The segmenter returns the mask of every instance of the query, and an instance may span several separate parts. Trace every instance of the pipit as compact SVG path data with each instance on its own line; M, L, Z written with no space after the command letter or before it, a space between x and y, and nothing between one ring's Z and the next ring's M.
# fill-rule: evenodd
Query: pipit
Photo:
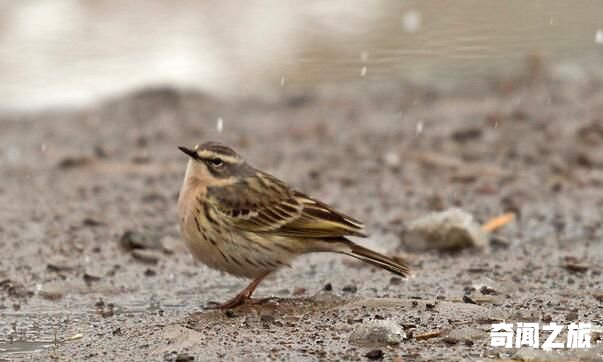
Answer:
M240 294L215 308L228 309L247 303L257 303L265 300L252 299L251 295L263 279L272 272L289 264L294 257L311 252L332 252L346 254L404 277L409 273L408 266L353 242L345 236L367 237L362 231L364 226L361 222L338 211L322 202L293 189L282 181L251 166L231 148L215 142L208 142L192 148L179 147L189 158L184 180L178 202L181 233L189 249L195 257L210 267L239 277L252 278L251 282Z

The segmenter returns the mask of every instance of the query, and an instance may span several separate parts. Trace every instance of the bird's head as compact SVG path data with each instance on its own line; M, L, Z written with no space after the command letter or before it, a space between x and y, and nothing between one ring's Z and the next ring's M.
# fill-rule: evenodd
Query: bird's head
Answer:
M192 149L185 147L177 147L184 153L189 156L190 159L187 170L187 177L194 177L205 180L211 179L224 180L248 176L253 170L245 161L241 156L236 153L233 149L217 142L208 142L197 145Z

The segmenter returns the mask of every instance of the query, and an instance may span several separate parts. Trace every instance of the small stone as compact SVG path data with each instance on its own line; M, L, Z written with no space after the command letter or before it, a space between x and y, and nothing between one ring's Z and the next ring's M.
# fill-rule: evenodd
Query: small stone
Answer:
M327 283L323 288L324 291L332 291L333 289L332 285L331 283Z
M75 269L75 267L61 262L53 262L47 264L47 270L55 272L62 272L71 271Z
M465 303L472 304L476 304L478 303L474 300L468 295L464 295L462 299L462 301Z
M483 340L487 338L488 334L482 330L468 326L460 326L447 331L443 339L443 342L449 344L455 344L462 343L466 345L472 345Z
M474 127L470 127L472 128L467 128L455 131L452 135L452 137L456 142L460 143L464 143L470 141L472 141L481 137L482 135L482 131L480 128Z
M571 272L578 273L584 273L588 271L589 267L586 263L579 262L577 258L570 256L566 256L565 259L564 268L569 271Z
M293 295L298 296L305 294L306 290L305 288L301 287L296 287L293 291Z
M175 362L184 362L193 361L195 360L194 356L188 354L182 353L183 354L178 354L175 360Z
M579 318L578 309L574 309L570 311L566 314L566 320L571 321L575 321Z
M260 320L265 323L274 323L275 321L275 317L272 315L266 314L264 314L260 316Z
M147 268L144 273L145 276L150 277L158 275L156 274L158 273L154 270L150 268Z
M85 218L82 222L83 226L94 227L103 225L103 223L97 220L90 218Z
M391 277L389 283L391 285L400 285L402 283L402 279L399 277Z
M370 360L382 360L384 356L384 352L380 349L373 349L365 354L364 356L368 358Z
M120 327L117 328L112 331L112 335L122 335L122 331Z
M93 282L97 282L101 280L101 277L87 273L84 273L83 277L84 281L88 284L90 284Z
M228 318L233 318L237 315L231 310L229 309L224 311L224 315Z
M349 338L350 342L361 345L374 344L397 344L407 337L403 329L399 324L392 320L371 320L363 323L359 326L351 333Z
M492 287L485 285L480 288L480 293L486 295L496 295L498 294L497 290Z
M137 249L132 251L132 257L139 261L144 262L142 263L154 265L158 263L159 259L159 256L154 252L149 250Z
M357 288L356 285L351 285L351 284L343 287L343 291L346 292L351 293L355 293L357 292Z
M456 338L448 336L449 337L445 337L442 341L447 344L450 345L454 345L459 343L459 340Z
M63 291L57 288L50 288L46 289L43 289L39 291L38 295L43 298L49 300L58 300L62 298L64 294L63 295Z
M137 232L139 231L128 230L121 236L120 243L123 248L129 251L137 249L143 249L162 250L163 248L161 241L158 235L147 233Z
M84 166L92 162L92 159L88 157L66 157L59 162L57 166L61 169L70 169L79 167Z
M481 227L474 219L472 215L460 209L455 208L439 212L430 214L411 222L401 238L405 241L407 247L412 251L422 251L434 249L440 250L453 251L469 247L484 248L488 245L488 237Z

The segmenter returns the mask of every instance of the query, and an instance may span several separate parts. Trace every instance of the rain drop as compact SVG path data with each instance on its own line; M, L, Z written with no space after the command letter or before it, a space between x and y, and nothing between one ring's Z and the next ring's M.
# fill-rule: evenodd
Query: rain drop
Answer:
M417 136L421 134L423 132L424 126L423 122L421 121L416 124L416 134Z
M223 120L222 118L218 118L217 121L216 128L218 133L222 133L223 129Z
M421 24L421 16L420 12L412 10L407 12L402 16L401 21L403 29L407 32L412 33L416 32L420 28Z

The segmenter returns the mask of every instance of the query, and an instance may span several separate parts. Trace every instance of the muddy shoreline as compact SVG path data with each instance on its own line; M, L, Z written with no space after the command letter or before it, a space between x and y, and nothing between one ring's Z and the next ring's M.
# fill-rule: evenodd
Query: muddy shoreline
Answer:
M581 320L603 326L603 191L603 81L599 78L574 80L553 78L546 69L507 79L483 80L478 93L407 84L354 84L343 91L335 87L320 87L236 100L220 100L200 93L163 89L148 90L116 98L92 108L0 116L0 164L4 181L0 185L0 248L5 256L0 261L0 360L159 360L364 360L379 357L379 349L386 360L438 360L565 359L591 361L603 359L603 345L594 343L590 350L549 352L489 347L489 324L500 320L568 323ZM228 313L202 310L206 302L225 299L244 286L246 281L219 274L194 261L181 242L177 228L175 204L186 161L176 147L214 139L234 146L251 162L366 223L371 236L361 243L408 259L416 275L408 282L337 255L307 255L266 281L257 291L258 296L278 296L279 301L263 306L247 306ZM406 223L427 213L453 207L463 208L482 222L509 210L519 217L496 234L502 241L485 251L465 250L456 253L408 252L403 237ZM363 345L348 341L352 331L371 320L393 321L404 329L407 338L393 345ZM127 231L143 235L150 243L137 252L126 249L121 241ZM224 132L216 132L216 119L224 119Z

